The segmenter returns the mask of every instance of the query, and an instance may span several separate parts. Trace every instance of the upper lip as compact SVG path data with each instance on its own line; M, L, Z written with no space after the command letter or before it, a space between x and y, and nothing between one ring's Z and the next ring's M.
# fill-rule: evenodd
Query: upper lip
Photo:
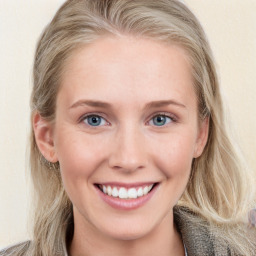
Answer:
M140 187L147 186L158 183L159 182L144 182L128 183L112 182L105 182L101 183L95 183L95 185L100 185L116 187L120 187L129 188Z

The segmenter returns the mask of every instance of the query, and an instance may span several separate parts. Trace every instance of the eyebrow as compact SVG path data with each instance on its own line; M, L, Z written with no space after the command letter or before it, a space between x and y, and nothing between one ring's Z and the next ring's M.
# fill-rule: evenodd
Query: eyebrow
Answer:
M72 104L70 108L74 108L82 106L100 107L103 108L111 108L111 104L105 102L92 100L80 100L78 101L73 104Z
M185 108L187 107L183 104L174 100L162 100L160 101L153 101L146 104L145 109L152 108L162 107L165 106L170 105L174 105L178 107Z
M82 106L87 106L103 108L108 108L108 109L112 108L112 105L106 102L93 100L78 100L78 101L73 104L72 104L70 108L74 108ZM145 105L144 109L156 108L165 106L170 105L174 105L178 107L185 108L187 107L185 105L174 100L161 100L159 101L154 101L150 102Z

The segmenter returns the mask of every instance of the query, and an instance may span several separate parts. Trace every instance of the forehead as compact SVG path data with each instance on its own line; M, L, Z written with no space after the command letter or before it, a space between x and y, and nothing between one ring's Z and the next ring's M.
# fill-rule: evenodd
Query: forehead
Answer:
M194 90L191 69L187 54L184 49L176 45L169 45L147 39L128 37L107 37L99 39L92 44L81 47L74 52L67 61L64 70L62 78L60 93L66 92L66 96L70 102L78 97L80 93L88 98L95 97L95 94L104 101L107 96L110 101L126 99L130 96L133 101L136 99L141 100L141 96L145 101L158 100L164 100L173 97L186 101L188 94L192 95Z

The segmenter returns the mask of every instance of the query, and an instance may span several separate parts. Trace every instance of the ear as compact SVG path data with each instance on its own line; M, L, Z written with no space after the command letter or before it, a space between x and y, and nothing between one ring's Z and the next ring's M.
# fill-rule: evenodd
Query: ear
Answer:
M200 122L199 127L198 137L197 138L196 145L194 153L194 158L196 158L198 157L202 154L208 139L209 127L209 117L207 117L202 121Z
M41 117L41 116L37 111L33 117L33 128L35 136L35 138L38 148L43 156L44 156L44 158L50 162L54 163L58 161L55 150L53 136L53 124L52 124Z

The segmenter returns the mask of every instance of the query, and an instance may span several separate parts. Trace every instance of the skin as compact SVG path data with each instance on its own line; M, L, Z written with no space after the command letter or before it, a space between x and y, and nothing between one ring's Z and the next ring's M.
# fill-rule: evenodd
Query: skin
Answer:
M196 96L194 91L190 65L185 51L179 46L167 45L149 40L123 36L102 38L90 45L78 49L69 59L64 70L60 89L57 97L56 118L54 124L46 122L37 113L34 118L34 129L38 147L47 160L54 162L59 161L64 187L73 204L75 228L74 235L69 251L70 255L184 255L184 249L180 236L175 227L173 219L173 208L185 190L190 174L192 160L201 155L207 140L208 130L208 119L199 122ZM154 194L146 204L134 210L125 210L115 209L103 201L99 196L94 183L101 184L107 182L135 183L140 182L158 182L159 184ZM90 125L84 116L89 113L102 117L100 125L95 127ZM163 114L167 115L164 126L155 125L153 118ZM109 106L87 105L84 101L108 102ZM160 101L169 101L169 104L151 104Z

